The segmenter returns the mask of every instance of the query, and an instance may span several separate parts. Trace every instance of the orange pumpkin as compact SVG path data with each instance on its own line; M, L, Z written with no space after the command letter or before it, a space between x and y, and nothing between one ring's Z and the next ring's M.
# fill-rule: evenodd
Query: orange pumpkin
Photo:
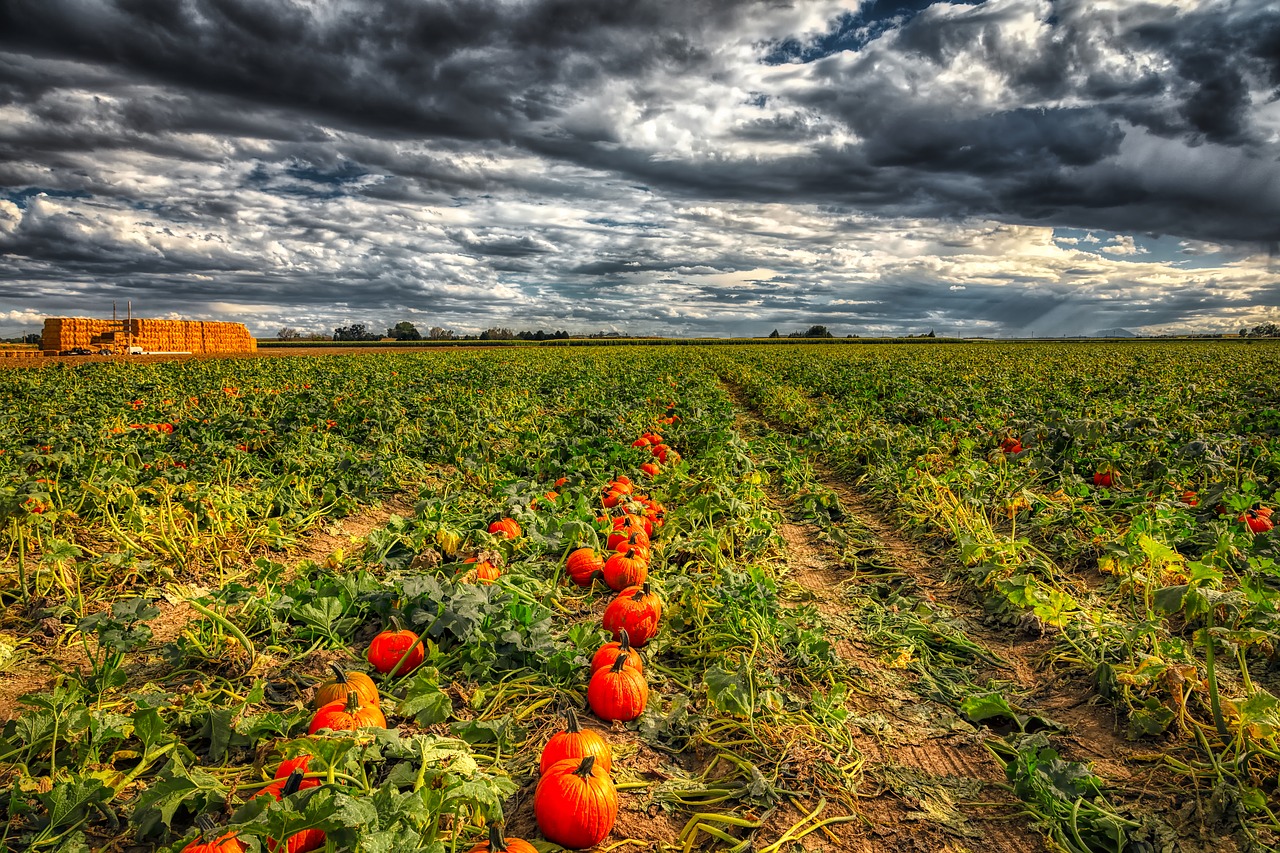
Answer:
M592 729L582 729L574 709L570 708L565 710L566 725L565 729L553 735L544 747L541 754L539 767L540 773L544 773L555 763L568 759L579 760L589 755L594 757L607 773L611 768L611 747L603 735Z
M488 532L500 538L513 539L518 537L522 534L522 530L519 524L514 519L508 518L502 518L492 523L488 528Z
M591 662L591 669L592 673L600 669L611 667L617 658L623 654L627 654L626 660L628 665L643 673L643 664L639 654L632 649L627 631L623 628L620 640L604 644L597 650Z
M618 812L617 792L607 772L597 765L593 755L579 760L569 759L553 764L542 777L535 792L534 801L535 818L542 833L548 840L572 849L582 849L594 846L604 840L611 831Z
M372 705L362 706L357 694L353 690L345 702L340 701L331 703L318 710L313 717L309 727L309 734L314 734L322 729L329 729L335 731L354 731L361 728L369 727L386 728L387 722L379 707Z
M648 688L644 675L631 667L627 666L627 659L633 652L623 652L615 660L612 666L598 670L592 675L588 687L588 702L594 714L607 721L633 721L643 712L648 700Z
M367 652L367 660L378 671L384 674L403 675L416 669L425 660L425 651L418 635L411 630L387 630L378 634L371 642Z
M377 687L368 675L358 671L346 672L335 663L331 663L330 667L334 673L334 679L319 686L313 698L313 707L318 708L332 702L344 700L350 692L355 691L363 704L376 706L380 705L380 696Z
M594 549L587 547L574 550L566 560L566 569L571 579L576 585L585 587L590 585L596 577L603 577L602 572L604 561Z
M504 838L501 825L491 824L489 828L489 839L473 847L468 853L488 853L493 850L499 853L538 853L537 849L529 842L519 839L508 839Z
M260 790L256 797L267 795L276 800L281 799L295 772L299 774L298 790L316 787L321 783L319 779L305 779L302 774L307 772L311 755L302 755L292 759L287 759L280 764L274 776L274 781Z
M267 841L267 849L273 853L308 853L325 846L326 838L324 831L317 829L307 829L294 834L288 837L284 845L269 837ZM281 796L289 796L304 787L301 770L294 769L289 775L281 792Z
M603 626L620 642L623 629L628 633L632 645L642 647L656 635L662 610L661 600L645 585L626 588L606 607L603 616Z
M607 585L615 591L619 591L627 587L643 584L647 578L648 570L647 556L637 552L636 548L632 547L625 553L616 553L606 560L602 569L603 577Z

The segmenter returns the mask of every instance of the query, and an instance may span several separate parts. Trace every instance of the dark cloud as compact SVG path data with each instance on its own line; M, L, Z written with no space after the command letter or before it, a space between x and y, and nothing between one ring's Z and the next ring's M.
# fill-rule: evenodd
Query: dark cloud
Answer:
M0 5L0 245L5 293L25 310L127 291L179 312L196 301L213 313L320 320L326 311L433 311L458 325L506 306L552 326L556 317L707 331L814 316L838 318L856 303L868 328L938 321L978 329L1035 330L1127 304L1086 294L1070 267L1110 280L1121 276L1068 260L996 290L941 273L952 254L987 254L1016 280L1017 267L990 222L1172 236L1230 247L1232 263L1280 240L1280 187L1274 102L1280 94L1280 12L1262 0L1184 8L1156 0L1103 5L1081 0L867 0L851 11L833 0L636 0L620 4L555 0L10 0ZM1241 311L1229 301L1145 296L1127 317L1171 323ZM1269 269L1248 268L1253 308L1267 306Z

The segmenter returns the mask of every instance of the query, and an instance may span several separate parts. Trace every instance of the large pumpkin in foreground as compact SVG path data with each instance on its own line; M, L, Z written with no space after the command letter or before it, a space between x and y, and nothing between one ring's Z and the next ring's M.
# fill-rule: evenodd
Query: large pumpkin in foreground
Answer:
M601 843L611 832L618 810L618 802L616 790L608 774L598 766L593 755L580 760L568 759L552 765L542 777L535 792L534 803L535 816L540 830L547 839L568 848L585 849Z

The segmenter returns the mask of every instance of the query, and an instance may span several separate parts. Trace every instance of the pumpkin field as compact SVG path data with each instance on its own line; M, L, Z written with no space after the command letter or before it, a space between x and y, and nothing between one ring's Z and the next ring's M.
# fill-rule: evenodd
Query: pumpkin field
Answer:
M1280 845L1280 550L1271 520L1280 474L1280 349L1264 342L1148 342L546 347L48 365L0 370L0 850L51 851L433 851L932 851L1154 853L1276 850Z

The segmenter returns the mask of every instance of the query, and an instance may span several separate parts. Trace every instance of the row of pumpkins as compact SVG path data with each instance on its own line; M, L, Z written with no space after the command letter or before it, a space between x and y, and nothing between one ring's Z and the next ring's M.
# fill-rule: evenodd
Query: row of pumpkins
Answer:
M588 547L572 551L565 566L573 583L587 588L600 578L619 595L604 610L603 625L615 638L594 653L588 687L588 706L604 721L631 721L641 715L648 701L648 687L637 651L656 635L663 605L647 582L652 531L663 524L665 509L656 501L635 492L633 483L623 475L603 487L602 502L606 509L622 513L615 517L605 515L596 520L610 525L605 554ZM572 708L565 711L565 728L550 738L540 755L540 779L534 798L535 817L544 837L565 847L581 849L596 845L610 834L618 809L617 793L610 776L612 753L607 740L597 731L581 727ZM312 700L316 709L309 726L309 735L323 730L344 731L387 726L376 683L364 672L345 671L334 663L334 679L318 687ZM392 628L373 637L365 657L377 672L397 676L408 674L422 664L426 656L420 637L412 630ZM305 777L310 755L282 761L273 780L256 795L280 798L321 783ZM308 853L325 846L325 832L313 829L291 835L283 846L268 838L270 853ZM536 853L535 847L520 839L503 839L501 827L493 825L488 839L470 852ZM198 838L184 848L184 853L244 853L245 845L231 832L209 841ZM633 446L650 447L655 460L640 466L650 477L660 473L660 463L679 456L653 432L644 434ZM490 534L511 540L523 534L516 520L504 517L489 526ZM501 574L494 561L481 558L475 578L489 584ZM202 823L202 835L209 835L212 828Z
M596 519L610 527L604 555L591 548L578 548L566 558L566 569L573 583L588 588L599 578L618 594L604 610L602 624L614 639L600 647L593 656L586 700L594 715L607 722L635 720L647 705L649 692L642 661L635 648L645 645L657 634L663 602L648 585L651 537L664 521L665 509L657 502L635 492L634 484L623 475L607 484L602 491L603 507L620 514ZM565 710L566 728L550 737L538 762L541 775L534 797L534 813L540 831L549 840L574 850L598 845L611 833L619 808L616 789L611 778L612 752L608 741L597 731L581 727L572 708ZM645 433L633 446L650 448L655 460L640 467L649 476L658 475L662 463L679 456L655 433ZM533 847L521 848L520 853L532 851Z

